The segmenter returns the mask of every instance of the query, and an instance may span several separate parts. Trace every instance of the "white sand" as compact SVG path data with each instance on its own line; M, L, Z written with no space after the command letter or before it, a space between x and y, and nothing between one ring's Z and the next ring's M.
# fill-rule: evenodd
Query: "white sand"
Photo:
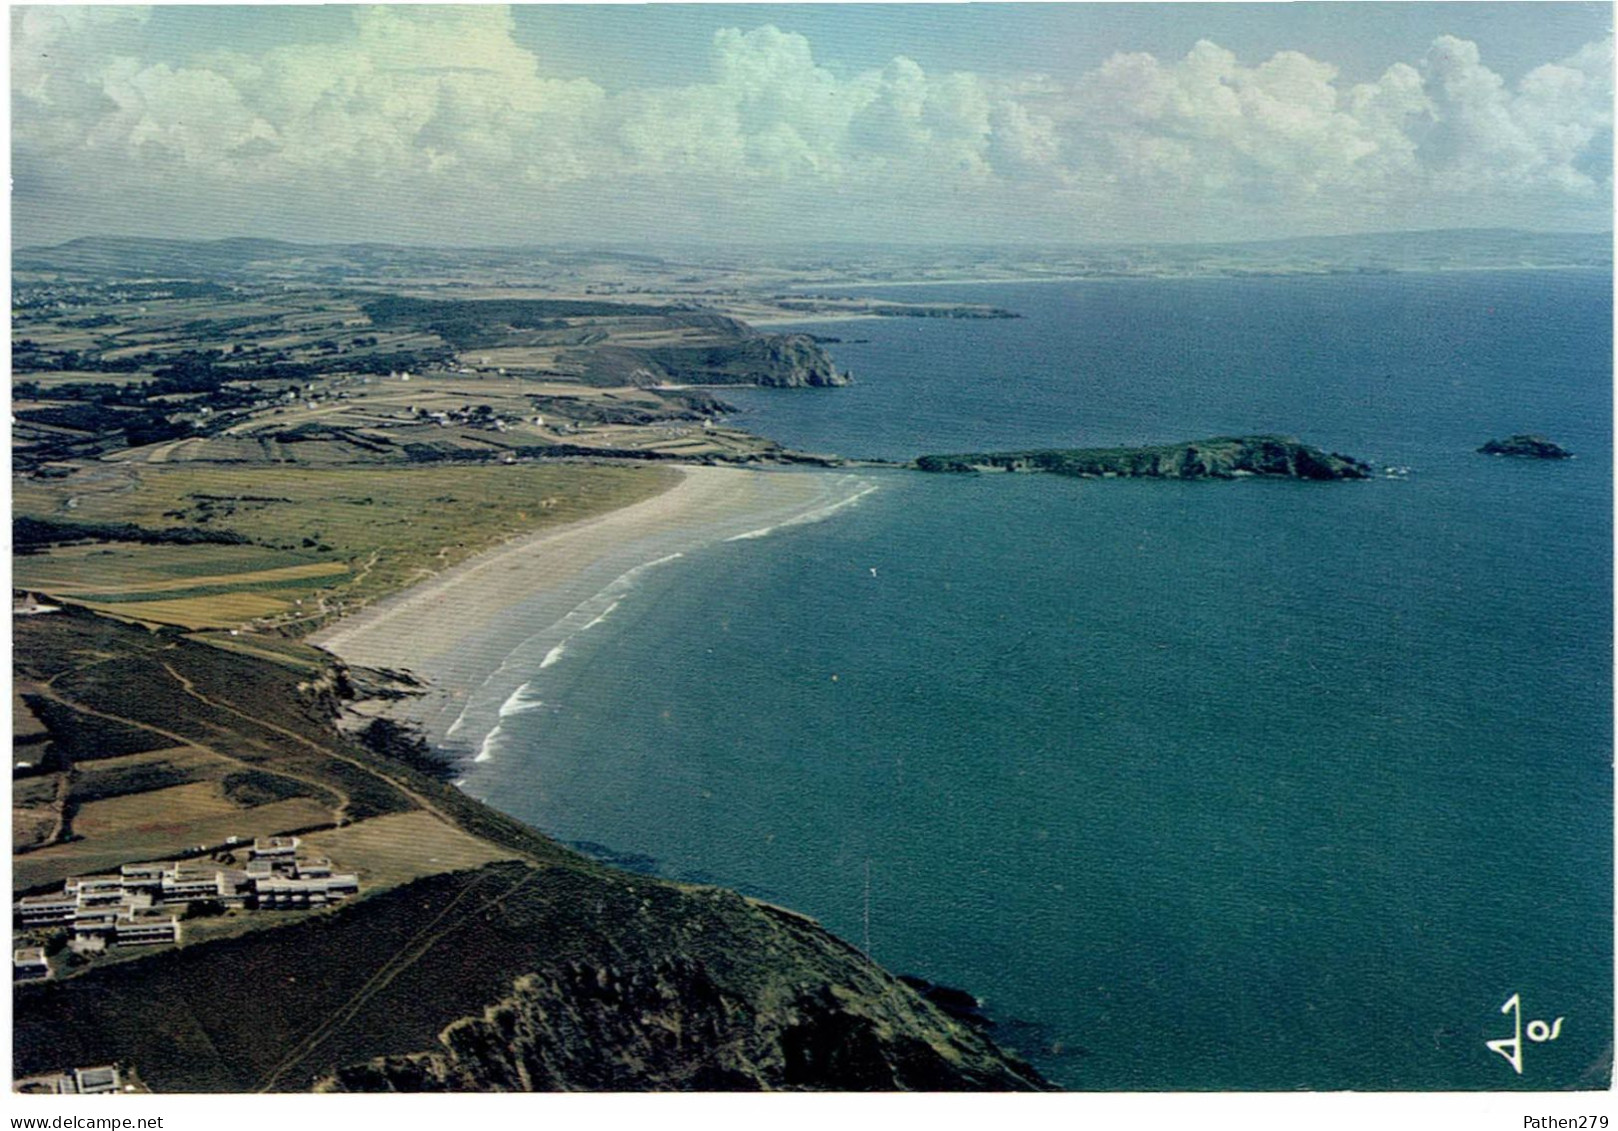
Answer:
M596 624L645 568L692 568L678 559L706 545L754 536L784 524L813 520L871 489L867 479L839 472L780 472L684 466L681 482L659 495L601 516L512 540L335 624L311 639L355 665L408 670L432 683L430 695L401 703L392 711L425 725L430 738L474 748L497 722L502 705L541 667L560 658L567 638Z

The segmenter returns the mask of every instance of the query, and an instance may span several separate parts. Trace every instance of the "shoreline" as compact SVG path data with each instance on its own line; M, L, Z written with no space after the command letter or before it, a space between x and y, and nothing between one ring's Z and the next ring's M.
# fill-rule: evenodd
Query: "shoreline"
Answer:
M783 526L817 521L856 502L877 487L863 476L828 470L766 470L680 465L681 481L650 498L573 524L521 536L395 594L312 635L308 640L352 666L407 672L421 683L420 692L401 699L364 699L348 706L351 722L383 716L418 726L427 742L465 761L487 761L502 715L524 709L522 693L537 673L561 659L570 638L600 625L646 573L710 546L762 537Z
M1108 274L1052 275L882 280L823 281L787 284L784 289L793 292L819 288L875 289L895 287L913 288L939 286L993 286L1009 284L1086 283L1133 281L1179 281L1196 279L1235 280L1283 278L1368 277L1392 275L1545 271L1614 270L1614 264L1554 263L1550 264L1506 264L1381 267L1364 270L1327 268L1290 270L1122 272ZM848 316L831 314L824 318L816 317L781 319L747 319L749 325L778 325L801 322L854 320ZM890 316L861 314L855 318L884 318Z

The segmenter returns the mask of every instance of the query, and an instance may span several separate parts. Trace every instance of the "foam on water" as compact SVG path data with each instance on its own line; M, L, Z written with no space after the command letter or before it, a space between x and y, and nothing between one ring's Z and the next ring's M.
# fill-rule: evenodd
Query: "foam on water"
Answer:
M552 625L526 638L509 653L498 668L480 685L444 733L446 738L457 739L473 719L486 715L491 699L499 696L514 672L550 669L565 657L569 645L578 635L602 624L648 571L684 557L684 552L674 552L640 564L624 572ZM532 681L526 680L502 699L493 717L498 720L542 706L541 701L524 698L532 688ZM488 762L498 749L503 730L498 721L480 742L474 762ZM531 658L541 646L546 648L536 665Z
M582 627L579 631L586 631L595 627L602 623L619 605L619 601L615 600L610 604L597 616Z
M544 705L543 701L526 697L531 687L531 683L524 683L503 703L499 711L500 718L537 709Z
M853 494L825 506L788 519L776 524L728 537L723 540L727 543L758 539L782 529L823 521L844 508L854 505L860 500L878 489L877 485L867 483Z
M505 690L516 675L523 679L522 689L529 687L528 676L553 667L566 657L569 645L579 634L598 627L612 615L648 571L684 558L687 551L701 549L710 543L698 537L687 549L664 554L626 570L555 622L521 641L471 695L444 733L446 739L461 741L472 721L493 718L497 724L480 740L475 761L487 762L499 745L500 730L498 719L504 716L511 699ZM851 492L767 527L718 540L725 542L760 538L784 528L819 522L877 490L877 486L857 476L843 476L828 484L823 493ZM490 706L497 699L502 705L491 713Z

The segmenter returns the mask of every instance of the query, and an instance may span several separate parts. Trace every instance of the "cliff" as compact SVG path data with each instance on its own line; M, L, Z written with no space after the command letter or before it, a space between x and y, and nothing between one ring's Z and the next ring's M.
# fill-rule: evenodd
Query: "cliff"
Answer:
M585 380L595 385L751 385L791 388L843 386L850 382L849 375L837 371L830 356L807 334L772 335L758 334L696 345L646 348L606 345L564 356L564 361L580 366Z
M342 806L327 827L298 826L305 837L334 837L333 860L362 874L359 898L320 913L250 911L187 923L184 946L86 964L59 960L55 977L14 987L13 1073L24 1076L110 1062L130 1066L156 1092L435 1090L901 1090L1032 1090L1047 1087L1034 1070L994 1047L971 1016L958 1017L807 918L721 889L628 873L580 855L451 787L407 736L374 735L370 747L333 725L350 695L407 694L414 688L402 674L349 670L313 648L256 637L251 654L71 608L49 617L18 618L14 651L18 679L51 689L51 738L72 761L193 744L197 749L222 744L260 775ZM127 782L137 821L150 822L170 782ZM117 661L115 680L80 671L85 652Z
M808 334L758 335L734 343L704 347L656 349L649 351L650 359L670 373L675 383L706 384L756 384L775 387L824 387L847 385L850 379L847 374L837 372L830 357Z
M748 1090L1036 1090L1045 1086L1030 1068L1004 1057L966 1025L950 1018L809 920L720 891L693 894L688 908L643 924L645 952L625 952L623 931L599 953L546 962L516 980L500 999L444 1028L430 1048L345 1065L317 1082L320 1091Z
M1335 453L1327 453L1288 437L1264 435L1243 437L1222 437L1157 446L1080 449L1056 449L1012 452L921 456L913 464L918 470L932 472L1003 471L1039 472L1082 477L1117 478L1228 479L1256 476L1314 480L1362 479L1371 477L1371 467L1355 458Z

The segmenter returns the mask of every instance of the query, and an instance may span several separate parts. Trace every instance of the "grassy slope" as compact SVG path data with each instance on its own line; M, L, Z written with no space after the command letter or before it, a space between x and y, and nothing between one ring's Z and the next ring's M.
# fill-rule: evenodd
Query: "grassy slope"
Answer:
M228 752L266 775L289 775L341 795L349 819L417 809L521 859L424 879L365 898L334 914L111 964L71 979L16 990L14 1069L18 1074L107 1061L131 1063L156 1090L302 1089L341 1070L344 1086L539 1087L1023 1087L1033 1082L967 1027L941 1014L849 947L796 916L760 907L732 893L632 876L585 859L437 781L355 746L329 726L334 679L311 681L296 668L206 646L174 632L155 633L83 611L29 619L17 625L18 661L25 676L76 707ZM477 1021L488 1007L515 997L492 1021ZM440 1044L438 1034L455 1025L455 1053Z
M544 869L510 863L422 880L347 909L290 927L125 963L71 983L25 987L17 994L16 1069L30 1073L64 1063L132 1062L155 1091L302 1090L340 1070L347 1085L424 1084L411 1070L438 1071L437 1086L483 1088L1028 1087L1034 1080L1003 1062L970 1028L947 1018L848 947L802 919L763 909L718 889L692 889L567 862ZM378 1057L392 1057L391 1068L362 1067ZM448 1027L456 1057L438 1039Z

